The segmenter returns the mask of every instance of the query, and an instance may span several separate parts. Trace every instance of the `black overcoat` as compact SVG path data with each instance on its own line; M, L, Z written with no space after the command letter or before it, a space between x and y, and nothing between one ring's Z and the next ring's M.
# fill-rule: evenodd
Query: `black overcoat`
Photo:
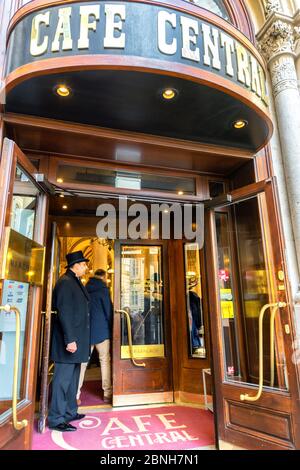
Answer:
M109 290L105 283L100 279L92 277L87 283L86 288L90 297L90 305L91 345L103 342L104 340L111 339L112 332L113 312L113 308L110 296Z
M71 270L68 270L58 281L55 286L53 293L53 300L52 304L53 308L58 314L54 316L52 334L51 359L56 362L65 363L80 363L88 361L90 353L90 329L89 306L89 296L85 288L81 282ZM66 345L75 341L77 345L77 351L73 353L66 351Z

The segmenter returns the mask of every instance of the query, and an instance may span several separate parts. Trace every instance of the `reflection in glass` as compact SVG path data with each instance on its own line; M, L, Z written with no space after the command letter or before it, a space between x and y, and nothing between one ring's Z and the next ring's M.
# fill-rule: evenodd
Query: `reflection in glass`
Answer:
M217 240L218 248L218 276L223 332L223 341L226 366L225 372L227 379L234 377L240 378L240 357L238 341L238 335L235 330L236 326L235 301L232 277L232 258L230 246L229 229L229 213L216 213Z
M197 358L205 358L206 356L203 314L202 299L201 274L199 248L198 244L185 244L185 266L186 288L186 296L188 320L189 342L190 356Z
M186 195L195 195L195 178L169 176L146 173L110 170L99 168L75 166L60 164L57 170L57 179L61 179L66 183L74 183L100 185L111 187L127 188L131 189L140 190L160 191L174 193L181 191Z
M33 239L35 218L37 196L38 190L23 171L17 166L14 184L12 205L11 228L28 238Z
M164 356L163 313L163 288L161 258L161 247L155 246L122 246L121 261L121 309L128 309L131 319L132 341L135 348L135 353L136 357L151 357ZM126 321L122 316L121 330L122 348L121 357L127 357L128 335Z
M225 362L225 375L227 380L248 383L257 385L259 380L259 313L263 306L273 302L271 277L268 268L268 257L260 220L260 202L264 201L263 194L235 204L224 212L216 212L216 227L218 251L219 287L223 332L223 339ZM280 313L277 314L275 326L275 367L271 363L270 336L270 310L265 316L263 327L264 342L263 346L264 350L263 360L264 366L264 385L286 390L288 386L286 368L286 362L283 344L283 333L280 318ZM237 266L236 274L233 278L233 267ZM235 256L235 264L233 265L233 252ZM239 302L237 302L237 292L239 292Z

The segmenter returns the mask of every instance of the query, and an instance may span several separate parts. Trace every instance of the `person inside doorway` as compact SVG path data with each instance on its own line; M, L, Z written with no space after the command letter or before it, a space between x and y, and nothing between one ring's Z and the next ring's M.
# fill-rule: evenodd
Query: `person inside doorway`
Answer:
M113 308L107 283L106 271L102 269L95 270L94 277L90 278L86 286L87 291L90 297L90 310L91 354L95 346L98 353L101 371L103 395L103 399L105 403L111 403L112 397L111 368L111 362L110 347L112 332L113 312ZM81 405L80 396L86 370L88 363L86 362L81 365L79 384L77 394L77 403Z
M194 290L197 286L199 281L197 277L193 277L189 283L189 303L192 320L191 338L192 344L192 349L193 353L200 351L203 346L202 342L203 328L203 318L201 300L199 296L195 290Z
M66 255L67 263L66 272L56 283L53 294L53 309L57 311L53 323L51 357L55 364L52 386L52 397L48 417L48 427L61 432L70 431L76 431L76 427L72 425L71 421L82 419L85 415L79 413L76 399L81 363L88 361L90 352L90 337L89 296L80 279L87 271L86 259L81 250Z

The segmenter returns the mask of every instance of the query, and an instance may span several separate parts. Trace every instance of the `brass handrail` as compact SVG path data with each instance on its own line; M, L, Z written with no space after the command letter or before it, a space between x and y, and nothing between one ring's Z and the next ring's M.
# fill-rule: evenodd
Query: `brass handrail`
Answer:
M146 367L146 364L144 363L137 363L134 357L133 346L132 342L131 325L131 321L129 313L125 310L116 310L115 313L122 314L124 314L126 317L127 323L128 337L129 349L130 353L130 357L134 365L138 367Z
M263 390L264 375L263 358L263 321L265 313L267 309L272 308L271 318L270 323L270 328L271 338L270 340L272 349L274 350L275 339L274 336L274 324L275 316L277 309L284 308L288 305L283 302L276 302L278 303L266 304L261 310L259 316L259 388L257 394L254 396L250 396L247 394L241 394L240 397L241 401L246 401L253 402L258 401L261 397ZM272 363L273 367L273 375L274 373L274 354L271 358ZM272 375L272 369L271 372Z
M270 324L270 386L274 388L275 374L275 317L278 310L278 307L273 307L271 311Z
M18 421L17 416L17 395L18 377L19 363L20 341L20 332L21 328L20 313L19 309L15 307L8 305L0 306L0 311L3 310L7 312L11 312L11 311L15 312L16 318L16 334L15 345L14 368L13 376L12 399L13 423L14 428L17 430L21 430L28 425L28 420L24 419L22 421Z

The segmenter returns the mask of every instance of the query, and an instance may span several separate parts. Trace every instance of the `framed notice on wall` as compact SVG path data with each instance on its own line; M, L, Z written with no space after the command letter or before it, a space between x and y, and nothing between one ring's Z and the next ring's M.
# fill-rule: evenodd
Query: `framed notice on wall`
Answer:
M15 307L20 311L21 325L21 331L25 330L26 319L28 300L29 288L29 284L27 283L11 280L5 280L3 283L2 299L1 304L5 305L9 304L10 306ZM16 321L14 312L2 312L0 319L0 332L16 331Z

